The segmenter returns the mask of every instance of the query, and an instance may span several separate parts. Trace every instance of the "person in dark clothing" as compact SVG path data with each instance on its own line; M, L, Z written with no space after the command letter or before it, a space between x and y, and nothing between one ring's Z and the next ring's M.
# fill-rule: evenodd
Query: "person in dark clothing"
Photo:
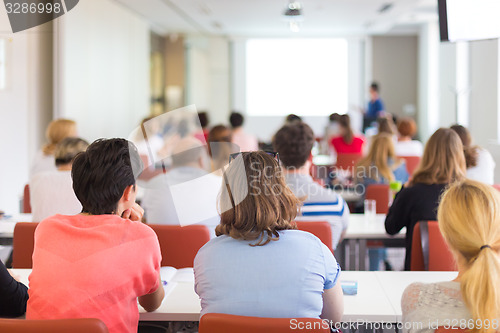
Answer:
M26 306L28 299L28 289L24 284L15 280L11 275L1 260L0 261L0 317L18 317L24 315L26 311Z
M447 185L465 178L466 168L462 142L459 137L453 130L446 128L440 128L434 133L426 144L423 156L419 166L409 183L402 188L395 198L393 203L388 212L385 222L385 229L388 234L395 235L406 227L406 246L405 271L410 269L411 250L413 230L416 223L423 220L437 220L437 210L441 195Z

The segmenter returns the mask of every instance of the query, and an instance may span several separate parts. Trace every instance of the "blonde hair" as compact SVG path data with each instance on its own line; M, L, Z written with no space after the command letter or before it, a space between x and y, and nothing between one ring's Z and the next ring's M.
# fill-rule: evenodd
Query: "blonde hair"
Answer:
M476 323L481 321L481 325L471 331L482 333L494 331L492 321L498 319L500 315L500 259L497 252L500 248L500 196L497 190L490 186L476 181L466 180L453 185L444 193L438 211L438 218L440 230L455 256L464 263L464 269L461 273L460 279L461 291L463 299ZM483 328L486 320L490 320L490 329Z
M301 203L287 185L283 174L280 169L279 162L262 150L253 152L244 152L231 162L224 173L221 193L219 197L220 223L215 230L217 236L226 235L236 239L257 241L250 246L262 246L279 239L278 231L297 228L292 222L295 218Z
M396 157L393 139L391 135L386 133L382 133L373 137L368 154L358 162L357 167L361 171L366 174L366 170L371 170L370 166L374 166L378 169L375 175L368 175L372 178L378 181L380 175L389 181L394 181L394 176L393 172L394 168L399 166L402 162L399 158ZM388 160L391 159L395 162L392 168L388 165Z
M90 143L80 138L70 138L68 137L61 141L57 146L54 153L55 161L56 166L59 166L67 164L72 163L74 159L80 152L85 152Z
M47 143L42 148L43 153L46 155L53 155L57 145L59 143L64 139L68 137L73 137L77 135L76 130L76 122L72 120L66 119L57 119L50 122L46 130L46 135Z
M466 166L462 143L456 132L448 128L440 128L430 137L425 147L423 156L418 167L413 176L411 183L438 184L444 184L451 183L455 181L459 181L465 178Z

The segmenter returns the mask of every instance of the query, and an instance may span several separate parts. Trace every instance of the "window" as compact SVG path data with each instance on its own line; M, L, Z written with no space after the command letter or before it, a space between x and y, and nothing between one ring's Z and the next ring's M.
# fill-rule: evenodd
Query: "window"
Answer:
M325 116L334 112L345 113L348 107L348 70L347 41L343 39L249 39L246 45L246 91L247 115L252 116L284 116L291 113L300 115Z

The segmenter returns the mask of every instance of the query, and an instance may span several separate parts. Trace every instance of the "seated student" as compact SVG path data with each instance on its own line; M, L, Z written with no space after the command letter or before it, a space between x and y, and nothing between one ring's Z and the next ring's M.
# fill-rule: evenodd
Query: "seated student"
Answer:
M340 131L339 124L340 114L336 113L332 113L329 117L329 122L327 126L325 127L324 138L328 142L330 142L332 138L338 136Z
M400 192L396 195L393 203L389 209L385 222L386 232L391 235L397 234L406 226L406 247L405 270L410 270L411 249L413 230L416 223L423 220L436 220L436 212L442 192L449 184L465 178L465 160L463 152L463 146L459 137L453 130L446 128L440 128L430 137L425 147L424 153L419 167L415 172L408 185L403 187Z
M57 145L64 139L68 137L77 137L77 131L76 124L73 120L63 119L56 119L49 124L46 131L47 144L44 145L41 150L37 152L32 163L30 171L30 178L38 172L49 171L55 171L56 167L54 163L54 152Z
M26 311L26 304L28 300L28 289L24 284L16 280L14 276L12 276L10 271L6 267L0 259L0 317L18 317L23 315Z
M490 185L494 185L494 176L495 162L489 152L485 149L472 144L472 138L470 132L466 127L459 125L454 125L449 127L456 132L461 139L464 146L464 151L466 162L467 170L466 174L467 178L483 182Z
M363 146L365 142L364 137L360 136L355 136L351 127L349 115L345 114L340 116L339 120L339 124L340 136L331 139L331 144L334 148L338 154L348 153L357 154L361 154L363 151Z
M198 113L198 116L201 128L201 131L198 132L194 134L194 137L198 139L203 143L204 143L208 142L209 128L209 116L207 112L203 111Z
M142 200L142 207L144 208L147 221L152 224L164 224L179 225L180 223L171 192L170 187L179 184L188 182L204 176L204 182L197 185L196 191L207 196L207 200L213 199L214 205L213 215L208 214L206 223L213 225L217 225L220 219L215 208L215 204L218 193L218 190L214 192L214 188L220 188L221 178L212 174L208 174L209 164L208 154L204 145L197 139L193 137L189 137L180 140L176 145L171 156L173 168L165 174L160 174L151 179L145 186L144 196ZM186 196L183 200L190 202L190 197L194 193L181 193Z
M332 230L332 238L333 246L335 249L348 225L349 211L347 204L342 197L337 194L332 190L324 188L313 180L309 172L311 164L309 159L314 142L314 134L311 128L305 122L298 122L283 126L275 135L273 139L273 148L278 152L287 184L295 195L305 203L300 209L301 215L296 219L309 221L313 220L320 221L327 221L331 224Z
M397 181L404 183L408 181L409 175L406 169L406 164L404 160L397 157L395 153L394 145L391 134L382 133L374 136L368 154L358 162L356 175L360 177L356 180L367 186L371 184L388 184L393 181Z
M423 146L421 142L417 140L412 139L415 135L417 131L416 122L411 118L407 117L399 120L397 124L398 136L398 140L396 144L396 156L417 156L421 157L423 153Z
M375 184L388 184L394 181L404 183L408 181L409 175L406 169L405 161L396 157L394 149L394 145L392 135L387 133L380 133L372 138L370 149L367 156L361 159L356 166L357 181L363 184L365 188L370 185ZM370 266L370 271L378 270L380 261L386 261L386 250L383 248L369 248ZM357 204L356 207L358 211L364 210L364 194L362 198Z
M41 222L36 229L32 272L29 278L30 285L26 319L100 318L106 325L110 333L127 332L136 332L139 318L137 299L146 311L153 311L160 306L164 293L160 277L161 254L157 237L153 230L141 222L142 210L135 202L136 194L136 178L143 166L135 147L125 139L100 139L91 144L86 151L76 157L72 167L73 188L83 207L81 215L56 215Z
M55 151L55 164L58 170L42 172L35 174L30 181L30 190L31 194L30 198L32 209L32 220L39 222L48 217L56 214L73 215L81 212L82 207L73 190L71 174L72 163L76 155L86 150L88 146L87 142L79 138L67 138L59 143Z
M244 118L242 114L236 112L232 112L229 119L232 129L232 143L238 145L241 151L254 151L259 149L258 145L258 141L256 137L252 135L245 132L243 128Z
M232 133L230 129L226 126L222 125L216 125L210 130L207 141L209 154L212 160L212 171L221 172L217 171L227 165L231 153L235 153L240 151L238 147L232 143Z
M500 197L498 191L487 185L476 181L467 180L451 186L444 194L438 212L439 228L445 240L455 257L458 268L458 277L452 281L432 283L414 283L408 286L403 294L401 303L404 323L413 323L403 327L414 327L409 332L425 332L432 333L437 326L446 326L465 327L465 331L485 333L498 331L498 320L500 316L500 290L499 286L500 258L499 254L500 244Z
M237 315L278 318L299 318L304 317L329 319L336 323L341 320L343 309L343 296L339 278L340 269L331 251L315 236L309 233L297 230L292 223L296 215L300 202L286 185L277 160L265 152L242 152L228 166L224 174L219 206L221 213L221 222L216 229L217 237L211 240L200 249L194 261L195 289L201 300L201 315L208 313L221 313Z

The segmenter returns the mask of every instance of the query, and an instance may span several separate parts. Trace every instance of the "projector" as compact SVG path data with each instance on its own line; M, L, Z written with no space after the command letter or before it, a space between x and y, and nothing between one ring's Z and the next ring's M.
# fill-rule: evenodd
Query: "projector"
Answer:
M286 8L283 14L284 16L296 18L302 16L302 12L301 5L299 2L293 1L294 2L290 2Z

